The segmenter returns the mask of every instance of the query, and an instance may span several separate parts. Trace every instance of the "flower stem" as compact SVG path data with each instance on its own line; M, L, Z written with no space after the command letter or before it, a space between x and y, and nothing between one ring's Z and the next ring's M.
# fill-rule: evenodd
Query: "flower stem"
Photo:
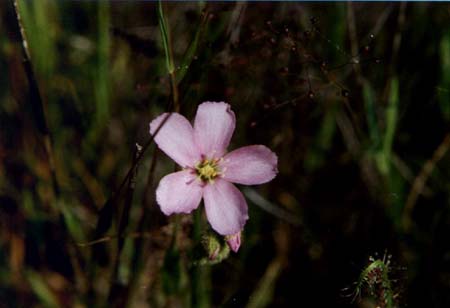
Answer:
M165 17L161 1L158 1L158 14L159 26L164 49L165 53L166 66L170 77L171 90L174 107L174 112L179 112L180 107L179 104L179 97L177 84L174 64L173 57L173 51L172 46L170 40L170 34Z
M191 277L191 301L192 307L210 307L209 290L209 267L196 265L192 267L190 275ZM194 222L193 229L193 238L195 243L199 243L202 238L202 215L200 211L195 211L193 215Z

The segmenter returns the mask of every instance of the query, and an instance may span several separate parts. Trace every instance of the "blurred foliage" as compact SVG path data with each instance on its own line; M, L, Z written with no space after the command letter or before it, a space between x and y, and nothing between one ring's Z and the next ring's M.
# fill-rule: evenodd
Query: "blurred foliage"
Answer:
M3 307L246 307L383 307L388 289L389 307L450 307L450 167L450 94L450 5L438 3L250 3L185 2L181 3L82 1L18 1L18 10L28 45L31 69L24 62L21 37L12 1L0 1L0 228L0 297ZM224 248L219 261L210 260L212 247L223 245L223 239L204 244L211 232L201 209L190 215L164 217L155 202L154 190L160 178L174 169L174 164L153 146L148 131L148 122L163 111L176 109L191 120L199 103L207 100L229 102L237 116L237 126L230 149L249 144L266 144L279 155L279 174L273 182L244 190L248 198L250 219L243 234L243 243L237 255ZM368 257L385 250L392 257L388 261ZM359 294L353 302L345 288Z

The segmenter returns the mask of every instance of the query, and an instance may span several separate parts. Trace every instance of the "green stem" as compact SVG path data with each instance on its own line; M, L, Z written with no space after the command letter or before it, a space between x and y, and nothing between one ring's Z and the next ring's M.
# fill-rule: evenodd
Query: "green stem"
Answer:
M209 266L204 266L196 265L191 268L191 290L192 298L191 296L192 307L197 307L201 308L206 307L210 307L210 302L208 294L209 284ZM202 238L202 218L201 211L195 211L193 218L194 218L193 235L194 243L199 243Z
M170 78L171 89L174 106L174 111L178 112L180 108L179 103L179 97L176 77L173 58L173 52L172 47L170 41L170 34L165 17L161 1L158 1L158 14L159 26L161 34L162 41L165 53L165 59L166 65Z
M399 97L398 93L399 87L398 80L395 76L391 79L390 90L389 104L386 111L386 125L385 134L383 142L384 170L386 174L389 172L391 159L392 147L396 129L397 123L398 105Z
M97 124L102 126L109 116L109 94L110 86L108 78L109 62L110 36L109 30L110 24L110 15L108 2L103 2L103 1L98 4L98 33L97 70L95 94L96 94L96 110Z

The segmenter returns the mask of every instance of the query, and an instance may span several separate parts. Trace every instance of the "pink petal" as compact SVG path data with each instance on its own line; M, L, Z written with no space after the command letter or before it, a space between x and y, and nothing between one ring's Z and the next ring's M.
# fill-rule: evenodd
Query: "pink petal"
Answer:
M193 129L189 121L178 113L172 113L170 116L157 133L155 137L155 141L161 150L174 160L178 164L183 167L192 166L198 161L200 160L200 154L196 145L195 145ZM153 120L150 124L150 134L154 135L155 132L168 115L168 113L164 113Z
M207 184L204 188L203 194L207 218L213 229L221 235L232 235L242 230L248 217L248 211L246 202L241 192L232 184L219 178L211 184Z
M205 102L199 105L195 119L194 126L194 131L196 143L199 147L202 154L209 158L215 157L216 158L221 157L226 151L235 128L235 116L229 105L223 102Z
M231 182L248 185L253 185L265 183L273 179L277 173L277 158L276 154L266 147L262 145L253 145L240 148L225 155L224 160L221 164L224 179Z
M196 175L191 173L191 170L185 170L173 173L172 173L162 178L156 191L156 199L163 213L167 215L175 213L189 213L193 210L198 207L202 197L202 187L200 182L196 179Z
M237 252L238 251L241 244L241 231L233 235L227 236L226 239L228 245L233 252Z

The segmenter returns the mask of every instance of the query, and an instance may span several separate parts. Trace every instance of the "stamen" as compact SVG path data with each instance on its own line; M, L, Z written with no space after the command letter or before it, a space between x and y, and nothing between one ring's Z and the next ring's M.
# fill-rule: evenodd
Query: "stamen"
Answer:
M215 178L221 175L221 171L219 168L218 163L220 160L220 158L216 158L208 159L202 155L202 161L198 163L195 167L195 170L199 179L203 181L205 183L212 183Z

